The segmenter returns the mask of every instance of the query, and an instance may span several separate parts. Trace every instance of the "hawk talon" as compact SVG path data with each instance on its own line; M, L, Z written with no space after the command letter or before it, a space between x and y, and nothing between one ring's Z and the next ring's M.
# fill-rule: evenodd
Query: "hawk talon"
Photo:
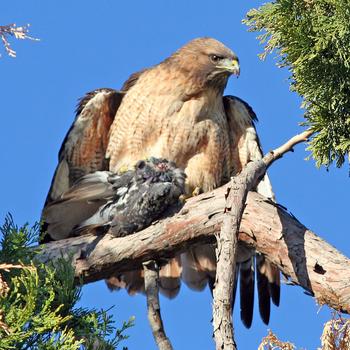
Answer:
M201 188L199 187L195 187L193 191L192 192L192 196L196 196L200 194L201 192L202 194Z
M118 174L122 174L126 173L129 169L128 166L124 165L122 166L118 169Z
M189 189L185 194L183 194L179 197L179 201L183 204L190 198L191 198L200 194L201 192L202 194L202 189L199 187L195 187L191 193L190 193Z

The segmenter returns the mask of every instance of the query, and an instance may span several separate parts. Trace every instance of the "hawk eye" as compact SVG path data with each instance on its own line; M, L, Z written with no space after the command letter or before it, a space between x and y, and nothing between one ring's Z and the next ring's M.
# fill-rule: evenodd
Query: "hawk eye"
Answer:
M223 59L223 57L213 54L212 54L209 56L211 60L214 64L218 63L219 60Z

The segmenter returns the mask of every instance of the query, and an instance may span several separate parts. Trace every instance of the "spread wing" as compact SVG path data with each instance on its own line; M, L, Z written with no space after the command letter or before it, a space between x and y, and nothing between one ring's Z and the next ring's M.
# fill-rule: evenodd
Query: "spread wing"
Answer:
M80 178L86 174L102 170L109 170L109 161L105 158L111 125L124 96L131 87L135 85L141 74L147 70L145 69L131 75L123 85L120 91L115 90L108 88L97 89L88 93L79 101L76 112L76 117L65 138L59 151L58 162L45 203L44 207L54 200L58 199L61 194L66 191Z
M76 112L76 117L65 138L59 152L58 162L45 203L45 207L51 202L59 198L62 193L67 191L79 178L86 174L100 170L108 170L108 162L105 157L105 153L108 141L109 130L123 97L123 92L118 91L111 89L104 88L95 90L86 94L79 102Z

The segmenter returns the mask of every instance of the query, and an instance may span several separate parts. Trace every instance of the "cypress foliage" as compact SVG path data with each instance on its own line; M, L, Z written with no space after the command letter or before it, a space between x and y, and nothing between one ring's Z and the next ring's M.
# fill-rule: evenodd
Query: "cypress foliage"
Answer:
M112 318L103 310L87 309L75 306L81 295L81 288L75 286L74 277L74 271L70 263L62 259L53 265L45 265L34 261L36 252L33 246L37 242L39 235L39 226L31 228L27 226L20 228L15 226L10 215L1 228L2 237L0 245L0 350L10 349L23 350L31 349L50 350L61 350L92 349L109 350L116 349L121 341L125 339L124 331L132 325L132 320L123 324L121 329L116 330Z
M311 127L316 133L308 147L318 166L324 165L328 167L334 160L338 168L343 164L350 151L350 0L277 0L266 4L257 9L253 9L248 12L247 18L244 22L249 26L251 31L264 31L258 38L261 42L266 44L262 59L268 53L276 49L279 55L279 66L288 67L291 74L291 89L302 96L305 110L305 125Z

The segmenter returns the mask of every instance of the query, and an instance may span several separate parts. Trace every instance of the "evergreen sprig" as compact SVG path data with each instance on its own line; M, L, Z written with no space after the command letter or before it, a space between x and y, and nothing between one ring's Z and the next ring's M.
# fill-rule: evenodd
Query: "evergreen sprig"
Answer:
M120 329L115 329L113 318L106 311L93 309L79 308L75 307L81 296L81 288L76 286L74 282L74 272L71 264L63 259L56 261L54 266L35 262L36 251L32 248L39 236L39 226L35 225L32 229L27 225L19 228L14 223L12 217L8 216L0 229L2 234L0 249L0 290L0 318L0 349L37 350L64 350L87 349L111 350L117 348L122 340L128 338L124 334L125 330L132 326L133 320L124 323Z
M278 0L265 4L258 9L253 9L248 12L247 18L244 22L249 26L251 31L263 31L259 38L261 42L266 44L264 53L260 55L263 59L270 52L276 49L279 54L279 66L288 67L291 73L291 89L302 96L306 122L302 123L312 128L316 133L309 145L309 149L318 166L324 165L328 167L334 160L339 168L349 156L350 148L350 7L349 0Z

